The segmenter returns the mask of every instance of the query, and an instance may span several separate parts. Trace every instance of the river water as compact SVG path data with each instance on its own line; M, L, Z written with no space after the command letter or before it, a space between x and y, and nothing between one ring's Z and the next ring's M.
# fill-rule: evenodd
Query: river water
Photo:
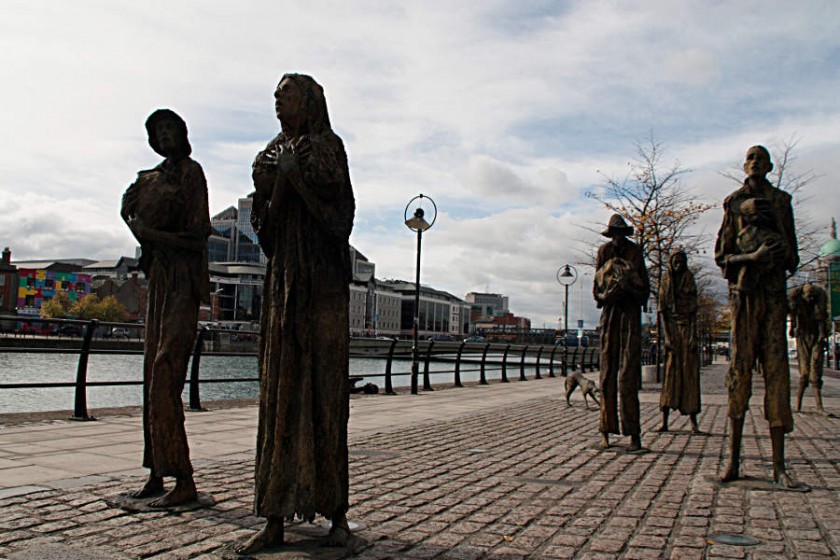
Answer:
M0 352L0 384L29 383L75 383L79 354L47 354ZM74 405L74 387L56 388L0 388L0 413L72 410ZM142 355L115 355L93 354L89 357L88 382L107 381L142 381ZM256 356L225 356L203 355L200 364L200 379L235 378L258 378ZM96 408L142 405L142 385L127 386L87 387L88 408ZM208 383L200 385L202 403L207 401L258 397L258 382ZM351 376L365 376L358 386L374 382L379 388L380 392L384 390L384 374L386 363L384 359L352 358L350 364ZM410 383L409 373L411 368L410 360L395 360L392 367L393 387L407 387ZM477 381L479 376L474 367L465 365L461 377L463 381ZM432 375L432 383L452 383L452 373ZM451 364L432 365L431 371L453 370ZM493 375L488 367L488 378L498 377L498 371ZM183 398L187 403L187 388Z

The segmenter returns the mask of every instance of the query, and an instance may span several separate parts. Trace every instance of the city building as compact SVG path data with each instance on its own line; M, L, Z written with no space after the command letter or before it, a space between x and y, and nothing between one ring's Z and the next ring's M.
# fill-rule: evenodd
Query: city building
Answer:
M220 321L259 322L266 271L266 265L258 262L210 262L209 266L211 290L211 306L203 308L201 320Z
M470 332L470 305L466 302L447 292L421 285L419 297L418 330L418 335L423 337L438 334L464 335ZM401 302L400 331L402 335L407 335L413 332L415 311L415 300L416 292L414 283L400 280L385 280L381 282L385 287L399 295Z
M266 264L267 260L259 245L256 233L250 222L250 218L253 205L253 193L238 200L238 207L229 207L211 218L211 235L208 241L208 258L210 262L233 262Z
M2 253L2 260L0 260L0 315L12 315L16 313L18 297L18 288L19 284L18 277L18 268L11 263L11 251L7 246Z
M84 266L83 269L84 273L88 274L95 280L99 277L106 277L121 280L127 279L132 274L139 273L139 261L137 258L124 256L114 260L104 260L95 262Z
M828 295L829 310L833 326L840 318L840 241L837 237L836 221L832 219L831 226L830 239L821 246L817 262L817 278L819 283L825 288Z
M113 296L125 309L127 313L126 320L130 322L138 321L145 318L146 313L148 285L146 279L137 272L133 272L128 278L120 278L108 276L95 277L92 281L92 290L100 300Z
M87 259L70 259L50 261L19 261L14 263L18 268L17 312L22 315L38 316L42 305L60 292L64 292L74 302L90 294L92 290L91 275L83 272L83 266L97 262Z
M484 318L499 317L509 312L509 297L500 294L471 292L466 294L465 301L470 303L470 310L471 320L475 321Z

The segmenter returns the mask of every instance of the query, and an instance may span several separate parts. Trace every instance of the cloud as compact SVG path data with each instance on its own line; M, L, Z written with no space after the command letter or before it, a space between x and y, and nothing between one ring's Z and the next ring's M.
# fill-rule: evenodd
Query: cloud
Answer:
M704 86L720 78L721 71L717 58L710 52L699 49L690 49L666 54L664 62L664 68L667 78L693 86Z
M325 88L332 123L347 147L357 203L354 243L388 275L413 279L415 239L401 222L407 200L421 192L434 197L441 210L440 220L424 239L424 280L458 295L487 286L510 296L513 309L539 323L557 321L560 291L553 274L565 262L578 262L606 218L603 208L580 194L603 181L597 170L621 176L633 154L633 143L653 130L672 156L694 170L685 180L716 205L733 186L716 173L739 161L748 145L800 136L803 169L814 168L821 175L806 206L815 221L828 223L833 206L825 203L840 178L832 163L837 160L840 113L831 94L840 83L840 12L814 3L764 2L759 10L752 4L665 1L514 3L492 0L461 4L440 1L400 4L378 0L347 3L317 0L307 3L157 0L136 4L83 0L71 3L12 2L0 22L0 46L4 51L0 152L0 236L18 258L68 256L107 258L133 253L135 243L118 217L119 197L138 172L160 161L147 145L143 121L156 107L172 107L187 120L195 158L205 168L213 213L251 192L250 165L254 155L278 131L271 92L284 71L310 72ZM587 320L596 318L584 274L576 289ZM717 208L702 220L710 235L716 233Z

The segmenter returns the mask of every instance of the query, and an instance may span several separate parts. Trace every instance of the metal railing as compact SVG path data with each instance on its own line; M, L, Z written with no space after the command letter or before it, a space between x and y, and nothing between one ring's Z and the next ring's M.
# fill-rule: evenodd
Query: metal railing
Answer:
M563 371L564 347L555 345L521 345L506 343L441 342L430 340L419 342L424 390L433 391L432 377L452 376L452 385L463 388L462 374L477 372L479 385L489 385L488 372L498 372L498 382L508 383L508 368L518 367L519 381L528 381L528 373L540 380L544 371L550 378ZM56 338L42 334L29 334L29 344L16 339L20 333L8 333L0 342L0 352L79 354L75 382L25 383L0 383L0 389L23 389L74 388L74 410L72 418L78 420L95 420L88 412L87 391L89 387L122 386L143 386L143 380L89 381L87 377L88 362L90 354L142 354L139 338L131 341L136 348L121 347L113 349L113 341L106 343L101 336L103 328L124 327L139 329L137 324L57 319L47 319L13 316L0 316L0 326L11 322L50 325L50 329L39 329L43 332L61 331L63 325L81 326L81 336L70 336L57 348ZM394 377L410 376L410 372L393 373L394 362L411 360L411 340L387 340L353 337L350 344L351 356L378 359L385 361L384 372L364 375L351 375L356 381L368 378L384 378L384 394L394 394ZM202 379L200 373L202 355L233 356L256 355L256 352L206 351L207 342L221 335L231 335L231 331L200 326L193 350L188 380L188 408L193 411L202 410L200 388L201 384L259 382L259 376ZM567 368L593 371L599 368L599 352L597 348L569 348ZM247 331L237 331L242 335L256 337L258 333Z

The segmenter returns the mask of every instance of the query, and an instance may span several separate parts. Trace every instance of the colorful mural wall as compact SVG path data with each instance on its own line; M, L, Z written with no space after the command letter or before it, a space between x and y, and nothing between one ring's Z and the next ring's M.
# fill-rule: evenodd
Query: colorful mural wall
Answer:
M43 269L23 269L19 269L18 308L25 313L29 312L34 314L40 309L44 301L52 298L59 292L65 292L69 297L74 302L91 293L91 275L72 272L60 272Z

